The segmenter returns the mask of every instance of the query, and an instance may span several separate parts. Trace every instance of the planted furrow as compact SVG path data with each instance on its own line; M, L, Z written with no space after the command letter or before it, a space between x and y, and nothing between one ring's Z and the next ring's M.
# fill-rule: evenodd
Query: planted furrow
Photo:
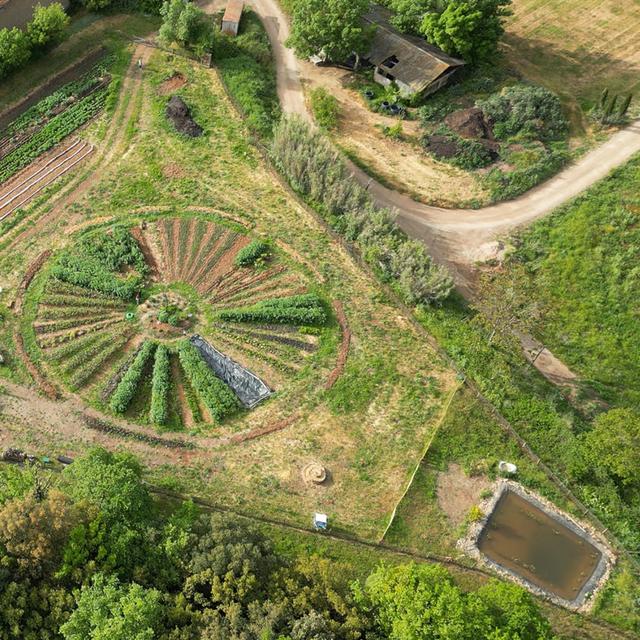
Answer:
M184 219L173 219L171 223L171 233L169 237L170 241L172 268L172 279L174 280L178 279L178 275L180 268L179 254L180 250L180 239L181 231L184 225Z
M225 229L208 253L204 255L199 267L194 272L190 281L193 286L197 288L198 283L204 278L208 277L210 271L216 263L233 244L237 237L237 233Z
M183 280L188 283L191 269L201 249L203 242L205 242L210 232L213 232L214 225L209 225L201 220L197 220L192 240L188 254L185 261L185 265L183 271Z
M139 350L132 362L130 367L125 372L112 395L110 401L110 408L117 413L124 413L131 402L137 390L145 370L147 364L154 352L156 344L150 341L146 341Z
M221 275L234 268L234 258L238 251L249 242L248 238L244 235L233 232L230 236L224 247L221 247L221 251L209 265L206 271L197 279L196 288L202 293L206 293L209 289L211 283L216 281Z
M161 278L160 270L158 261L148 240L143 230L139 227L134 227L130 231L145 259L151 278L155 280L160 280Z
M158 234L160 242L160 246L162 254L163 276L165 281L171 281L172 277L171 272L171 265L169 260L170 252L169 240L168 239L169 233L167 220L163 220L157 223Z
M101 317L105 314L105 310L100 307L78 307L68 306L64 307L56 306L43 306L38 308L38 318L45 320L53 320L76 319L80 325L83 320L90 320Z
M129 329L122 333L116 334L112 334L109 341L102 350L91 354L91 357L86 359L75 371L70 380L70 384L71 388L76 389L87 385L90 381L117 352L124 348L131 338L133 332Z
M201 243L197 256L195 256L189 269L186 276L186 281L192 283L195 276L204 261L220 240L224 236L226 229L218 225L209 225L206 234Z
M236 332L241 335L245 335L260 341L274 342L299 351L303 351L307 353L314 353L317 349L317 345L313 343L302 340L276 334L271 334L252 331L245 329L237 328Z
M83 321L79 318L74 317L66 319L49 322L38 322L34 323L34 330L36 334L52 334L71 329L75 329L86 328L90 330L104 320L109 320L114 319L118 321L122 320L121 314L104 314Z
M42 298L39 303L41 307L72 307L77 309L94 308L97 306L97 301L90 298L84 298L53 294ZM100 301L99 305L101 309L123 311L128 306L120 300L114 299L113 302Z
M221 380L217 378L206 362L202 358L197 348L186 339L178 345L178 353L183 370L213 418L219 422L238 410L239 402L232 390Z
M118 299L111 296L76 285L59 280L56 278L51 278L47 284L47 295L55 294L72 296L83 298L88 298L95 301L104 301L111 302Z
M300 362L302 357L299 350L293 348L282 343L271 342L261 337L260 334L252 335L249 330L239 330L235 327L230 327L226 325L216 327L218 331L228 336L233 340L240 341L249 344L259 350L267 353L272 356L282 360L283 362L292 363Z
M152 384L150 414L149 416L152 423L158 425L166 425L169 418L169 398L171 390L170 354L168 349L164 344L160 344L156 349L152 376Z
M269 354L259 350L243 341L236 339L230 334L216 330L213 342L215 344L227 345L232 349L244 355L254 361L263 362L274 369L289 375L294 374L298 371L299 367L296 367L291 364ZM241 364L244 358L240 358ZM250 366L249 369L254 370Z
M190 255L195 232L196 220L192 218L188 220L183 220L181 223L178 250L178 263L177 276L179 280L184 280L185 272L185 267L187 256Z
M40 335L45 336L38 340L38 345L44 349L49 349L66 343L88 334L97 332L111 327L121 322L121 318L112 318L81 328L83 329L75 328L71 330L65 330L57 332L46 332ZM81 331L84 333L77 333Z
M103 389L100 396L103 402L107 402L119 384L122 378L133 362L142 347L144 343L142 343L129 354L110 377Z
M233 296L238 293L248 291L256 286L268 281L281 275L286 271L287 267L284 265L278 265L243 280L236 285L218 292L212 302L219 302Z
M289 297L304 294L308 289L304 286L300 286L295 289L291 283L288 287L284 286L282 282L277 282L272 286L255 289L248 292L241 292L237 295L229 298L222 304L216 307L220 310L229 309L239 306L251 305L268 300Z

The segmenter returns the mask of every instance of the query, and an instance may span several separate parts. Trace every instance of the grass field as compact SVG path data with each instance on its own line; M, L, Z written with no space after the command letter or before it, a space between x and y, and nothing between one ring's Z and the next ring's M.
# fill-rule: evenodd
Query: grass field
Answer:
M589 385L606 401L617 406L637 407L640 400L640 353L638 345L638 298L640 294L640 280L638 274L638 248L640 241L638 218L640 211L640 158L636 158L591 189L575 202L564 207L523 233L511 261L524 265L520 286L538 298L548 310L538 330L539 337Z
M640 4L633 0L512 0L513 16L508 20L504 46L508 62L527 79L547 87L558 93L571 113L574 125L584 125L584 115L593 105L605 87L613 93L637 93L640 88ZM634 113L640 112L640 101L636 100Z

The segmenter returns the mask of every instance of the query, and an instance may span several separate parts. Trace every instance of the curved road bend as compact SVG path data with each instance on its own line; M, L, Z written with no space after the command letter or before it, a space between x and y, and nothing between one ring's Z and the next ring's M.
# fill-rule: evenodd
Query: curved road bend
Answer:
M495 250L495 241L515 229L549 213L559 206L575 197L640 151L640 120L636 120L628 127L612 136L606 143L595 149L551 179L517 199L477 210L467 209L446 209L418 203L405 195L384 187L353 164L349 163L354 175L370 192L379 205L396 209L398 224L408 235L424 242L433 258L450 269L460 290L468 297L471 293L470 285L475 262L492 255ZM293 52L284 45L289 35L289 21L276 0L249 0L250 5L261 19L270 39L276 64L278 93L283 111L311 121L301 85L298 62ZM529 337L521 336L524 353L539 371L553 383L574 390L577 376L547 349ZM205 10L212 11L224 7L225 0L204 0Z
M628 127L614 134L606 143L595 149L548 181L516 199L477 210L467 209L446 209L418 203L407 196L387 188L370 177L355 165L351 165L354 174L361 183L366 186L380 205L395 208L398 212L398 223L408 234L425 242L434 258L452 268L459 285L466 285L465 275L475 262L491 254L495 240L517 228L549 213L562 204L575 197L640 151L640 120L636 120ZM250 4L263 21L271 41L277 69L277 87L283 111L297 115L310 120L300 80L298 62L293 52L284 45L289 33L289 21L276 0L250 0Z

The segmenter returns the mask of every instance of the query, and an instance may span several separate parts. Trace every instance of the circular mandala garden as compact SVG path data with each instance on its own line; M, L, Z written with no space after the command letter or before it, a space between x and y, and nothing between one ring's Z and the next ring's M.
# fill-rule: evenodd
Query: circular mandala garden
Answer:
M137 421L169 429L219 422L240 411L252 409L303 368L316 351L328 316L326 303L313 294L300 271L267 242L252 238L239 227L194 217L162 219L131 228L121 224L83 232L72 245L52 260L38 299L33 328L43 362L54 378L104 409Z

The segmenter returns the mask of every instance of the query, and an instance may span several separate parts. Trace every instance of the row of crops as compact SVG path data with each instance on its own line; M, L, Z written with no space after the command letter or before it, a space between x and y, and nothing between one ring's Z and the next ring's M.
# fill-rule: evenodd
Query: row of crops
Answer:
M128 226L119 223L82 232L49 262L49 273L39 299L33 327L37 341L46 359L66 386L128 420L155 425L164 430L188 428L197 424L220 423L243 407L254 406L243 397L244 388L228 371L230 366L246 371L246 379L267 380L279 386L291 375L296 375L307 365L309 356L316 352L330 314L326 302L303 287L304 293L286 294L301 289L302 278L279 259L271 245L217 223L187 218L161 221L143 228L143 240L134 238ZM167 282L168 272L216 283L213 297L195 305L189 331L200 334L221 357L213 364L199 346L178 334L160 336L153 322L159 322L161 308L140 306L152 284L146 254L156 252Z
M100 65L78 81L69 84L37 103L16 120L4 131L0 140L0 183L8 179L97 115L105 106L110 79L104 66Z

